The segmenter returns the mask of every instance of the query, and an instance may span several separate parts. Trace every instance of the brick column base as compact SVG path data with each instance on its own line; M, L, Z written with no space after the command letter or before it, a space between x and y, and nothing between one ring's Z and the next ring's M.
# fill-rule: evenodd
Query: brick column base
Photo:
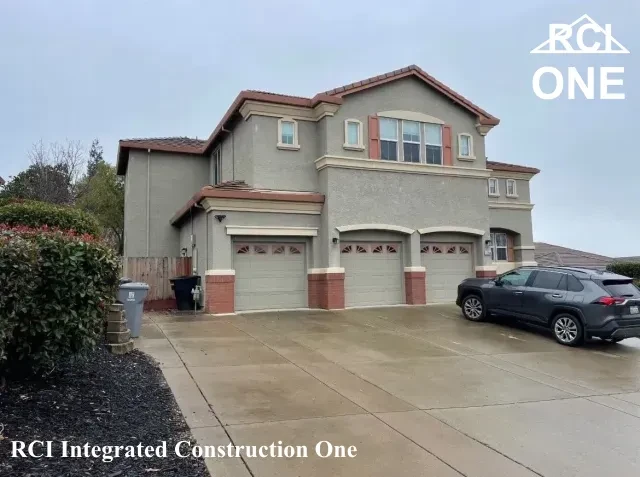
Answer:
M406 304L411 305L422 305L426 304L426 271L404 271L405 283Z
M343 309L345 306L344 289L344 272L340 273L308 273L308 304L309 308L335 309Z
M495 271L488 271L484 270L486 271L476 271L476 277L479 278L492 278L497 276L497 272Z
M205 280L206 285L205 292L205 312L213 314L231 313L235 313L235 275L206 275Z

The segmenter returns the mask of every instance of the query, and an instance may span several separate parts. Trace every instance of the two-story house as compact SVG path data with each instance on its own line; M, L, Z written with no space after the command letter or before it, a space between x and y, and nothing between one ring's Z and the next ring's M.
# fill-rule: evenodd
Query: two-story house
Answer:
M414 65L305 98L254 91L241 92L207 140L183 138L132 139L120 141L117 166L118 174L125 176L125 257L191 255L196 273L202 277L205 311L218 313L263 309L323 308L454 302L458 283L467 276L493 276L516 266L534 264L529 180L540 171L530 167L486 161L485 137L500 121Z

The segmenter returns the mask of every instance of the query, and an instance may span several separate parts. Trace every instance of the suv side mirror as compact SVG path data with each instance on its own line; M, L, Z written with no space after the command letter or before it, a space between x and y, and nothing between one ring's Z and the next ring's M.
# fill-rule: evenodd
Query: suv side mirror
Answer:
M502 287L503 285L503 283L499 277L495 279L494 278L494 282L496 286Z

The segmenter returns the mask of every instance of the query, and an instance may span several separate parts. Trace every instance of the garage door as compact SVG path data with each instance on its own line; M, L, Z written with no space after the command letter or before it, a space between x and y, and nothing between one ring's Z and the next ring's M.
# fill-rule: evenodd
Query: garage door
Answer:
M457 287L463 279L472 277L472 265L471 244L422 243L421 248L421 258L422 264L426 269L426 295L427 303L441 303L456 302Z
M345 270L345 306L368 306L401 304L405 302L403 294L403 273L400 243L342 243L341 248L341 265Z
M235 290L235 307L237 311L248 310L300 308L308 307L306 284L306 274L304 244L280 243L235 243L234 248L234 265L236 273Z

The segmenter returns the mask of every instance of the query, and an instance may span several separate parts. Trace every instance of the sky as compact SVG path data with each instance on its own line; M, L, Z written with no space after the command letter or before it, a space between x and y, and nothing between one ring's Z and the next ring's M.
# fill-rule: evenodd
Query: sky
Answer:
M27 152L36 141L80 140L88 147L98 137L108 161L115 163L119 138L171 136L207 137L241 89L256 89L305 96L415 63L501 120L485 139L488 160L534 166L543 171L531 181L534 239L611 256L640 255L640 215L636 212L640 199L640 33L636 27L640 11L638 0L532 0L524 1L502 0L405 0L401 2L314 0L210 1L120 0L0 0L0 175L6 179L29 166ZM610 90L626 94L623 100L568 98L566 93L554 100L540 100L532 90L532 74L542 66L555 66L567 77L567 68L573 66L586 78L587 67L617 66L624 66L623 85ZM626 55L531 55L530 51L548 38L549 23L571 23L585 13L601 25L611 24L612 35L631 52ZM550 91L553 86L546 77L542 88ZM585 35L587 45L597 38Z

